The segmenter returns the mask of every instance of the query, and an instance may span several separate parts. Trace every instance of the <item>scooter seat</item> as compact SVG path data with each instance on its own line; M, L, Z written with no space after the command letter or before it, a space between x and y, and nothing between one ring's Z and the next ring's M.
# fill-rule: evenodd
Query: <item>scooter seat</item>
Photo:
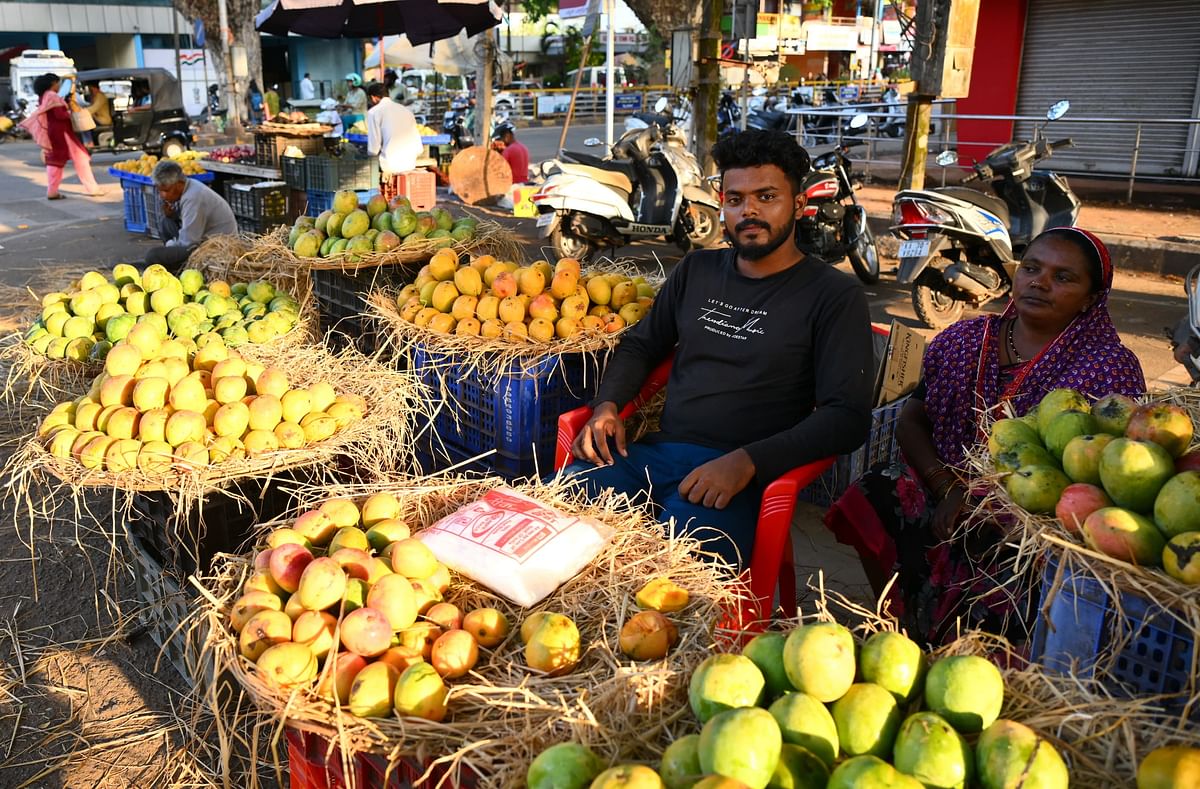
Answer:
M975 205L997 216L1007 227L1010 223L1010 216L1007 204L998 198L983 193L977 190L966 187L958 187L950 186L936 189L937 192Z
M623 173L615 171L610 169L579 164L561 163L561 167L564 172L571 173L585 177L591 178L598 182L622 192L628 197L633 192L633 186L629 177Z

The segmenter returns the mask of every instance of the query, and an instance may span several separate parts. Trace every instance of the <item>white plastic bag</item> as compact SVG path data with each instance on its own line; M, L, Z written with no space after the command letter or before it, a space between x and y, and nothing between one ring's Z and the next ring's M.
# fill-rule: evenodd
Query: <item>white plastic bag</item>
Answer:
M530 607L541 601L591 562L612 536L612 528L592 519L568 515L507 487L500 487L490 491L480 499L443 518L417 535L443 564L521 606Z

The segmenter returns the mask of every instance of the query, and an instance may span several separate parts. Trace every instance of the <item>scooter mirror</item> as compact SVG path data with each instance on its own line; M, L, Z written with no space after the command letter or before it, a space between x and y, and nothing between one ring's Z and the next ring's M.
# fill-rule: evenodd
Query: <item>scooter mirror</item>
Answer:
M598 146L602 144L602 142L599 138L591 137L584 140L584 145L590 147Z
M654 108L655 112L661 114L668 108L669 102L665 96L661 96L655 103Z
M958 153L954 150L948 150L942 152L936 157L935 162L939 165L944 167L956 164L958 160Z
M850 121L849 127L856 130L866 127L869 119L867 114L863 113L856 114Z
M1047 121L1054 121L1064 116L1068 111L1070 107L1070 100L1062 100L1052 105L1047 112L1046 117Z

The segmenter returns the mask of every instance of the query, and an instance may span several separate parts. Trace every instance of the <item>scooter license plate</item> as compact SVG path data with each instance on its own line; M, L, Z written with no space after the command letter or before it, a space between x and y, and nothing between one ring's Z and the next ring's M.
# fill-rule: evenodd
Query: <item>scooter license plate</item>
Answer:
M902 242L899 249L899 258L920 257L925 257L928 253L930 242L926 239L921 240L910 240Z
M540 213L536 221L536 227L543 228L551 225L557 215L552 212Z

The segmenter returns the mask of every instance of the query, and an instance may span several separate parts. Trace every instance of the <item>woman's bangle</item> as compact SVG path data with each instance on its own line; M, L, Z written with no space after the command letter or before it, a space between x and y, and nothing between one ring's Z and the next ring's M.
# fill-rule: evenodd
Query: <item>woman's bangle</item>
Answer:
M926 483L936 499L940 501L944 498L952 488L961 483L956 474L946 467L942 467L937 469L925 476Z

